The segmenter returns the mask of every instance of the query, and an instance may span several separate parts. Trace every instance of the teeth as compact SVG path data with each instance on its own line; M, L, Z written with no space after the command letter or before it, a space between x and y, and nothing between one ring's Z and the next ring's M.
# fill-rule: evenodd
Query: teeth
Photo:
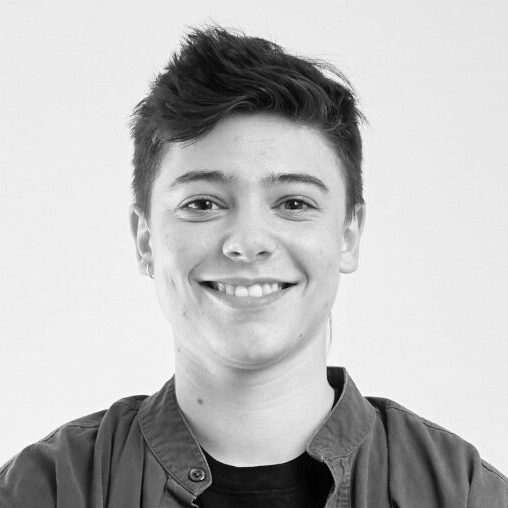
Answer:
M247 287L243 286L236 286L235 291L235 296L238 297L247 297L249 293Z
M262 286L258 284L254 284L248 288L248 295L251 297L260 297L263 295L263 291Z
M250 286L236 285L220 282L213 282L212 284L214 288L223 293L241 298L246 297L259 297L273 293L281 290L281 284L276 282L272 283L254 284Z

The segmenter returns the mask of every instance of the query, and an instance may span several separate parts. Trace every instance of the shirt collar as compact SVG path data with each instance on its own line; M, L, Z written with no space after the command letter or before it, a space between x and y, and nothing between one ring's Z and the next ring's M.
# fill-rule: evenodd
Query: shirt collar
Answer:
M211 485L211 473L205 458L177 403L175 392L175 377L173 376L159 391L144 400L139 411L140 428L148 446L173 481L194 497L199 495ZM329 384L335 389L341 390L341 395L331 411L307 444L307 452L316 459L327 462L334 458L348 455L356 449L371 430L375 419L375 410L367 400L362 396L344 367L327 367L327 376ZM196 470L204 471L203 479L196 482Z

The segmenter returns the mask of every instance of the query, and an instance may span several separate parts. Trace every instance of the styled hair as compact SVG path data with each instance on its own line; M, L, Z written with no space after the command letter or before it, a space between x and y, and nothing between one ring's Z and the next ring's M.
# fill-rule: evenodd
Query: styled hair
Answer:
M355 214L355 205L363 204L362 159L362 143L359 127L364 118L358 108L355 93L347 78L336 68L323 61L291 55L280 46L262 38L252 37L217 26L208 26L202 29L194 28L185 37L179 52L174 54L168 64L152 83L149 93L134 109L132 121L132 134L134 145L132 190L134 194L134 203L143 213L146 218L150 219L150 202L152 185L157 177L162 157L172 142L194 142L207 133L223 118L231 113L273 112L294 121L319 129L331 143L337 153L346 190L346 222L349 223Z

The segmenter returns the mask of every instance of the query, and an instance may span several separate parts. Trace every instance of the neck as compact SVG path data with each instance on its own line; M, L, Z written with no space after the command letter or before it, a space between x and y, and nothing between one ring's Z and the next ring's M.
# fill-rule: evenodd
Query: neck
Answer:
M245 369L233 368L222 365L206 365L194 358L179 355L175 367L175 385L177 400L187 422L198 442L208 453L221 462L237 466L250 466L282 463L293 459L305 451L307 443L331 410L334 396L333 388L328 384L326 373L326 353L320 341L311 341L300 353L297 359L293 358L262 369Z

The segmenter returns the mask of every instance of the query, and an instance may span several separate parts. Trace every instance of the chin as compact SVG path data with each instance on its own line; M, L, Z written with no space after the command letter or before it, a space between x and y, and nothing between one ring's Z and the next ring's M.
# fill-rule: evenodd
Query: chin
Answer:
M231 356L229 357L223 357L222 360L224 364L233 369L249 371L260 370L271 367L272 366L280 361L280 357L268 356L253 358L255 357L245 357Z
M250 370L268 367L278 362L285 357L289 355L294 348L294 344L288 343L284 343L274 337L270 337L270 341L265 339L258 340L254 336L243 340L241 344L233 342L227 344L223 344L218 353L222 360L230 366L236 368ZM236 347L230 347L232 343Z

